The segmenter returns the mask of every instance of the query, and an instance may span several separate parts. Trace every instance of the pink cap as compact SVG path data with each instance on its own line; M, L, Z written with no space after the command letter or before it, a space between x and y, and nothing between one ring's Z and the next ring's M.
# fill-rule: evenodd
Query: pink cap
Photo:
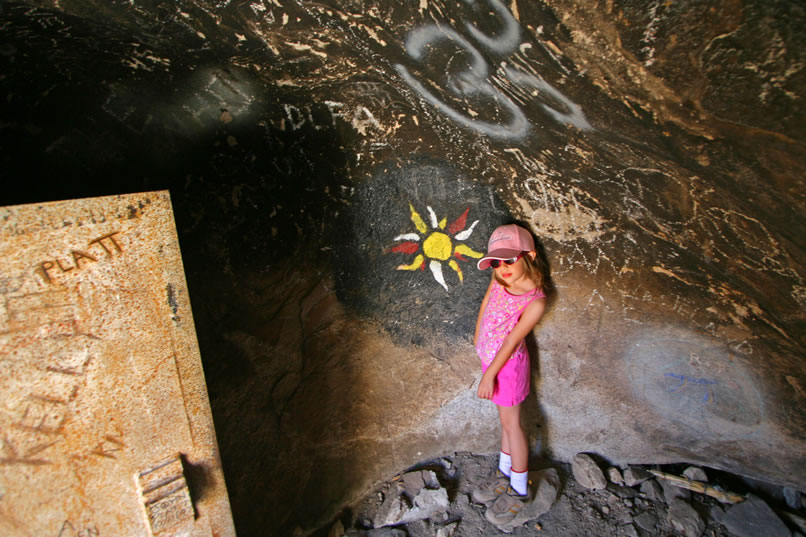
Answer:
M495 259L501 260L514 258L522 252L535 250L534 241L530 232L520 226L513 224L500 226L494 230L488 242L487 253L477 264L478 270L486 270L490 265L490 260Z

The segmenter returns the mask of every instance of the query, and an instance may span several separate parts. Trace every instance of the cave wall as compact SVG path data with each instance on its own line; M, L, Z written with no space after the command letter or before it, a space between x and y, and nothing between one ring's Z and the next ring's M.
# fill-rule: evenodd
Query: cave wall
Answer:
M495 451L497 432L495 410L473 396L479 369L470 343L478 305L488 280L473 265L494 226L515 219L537 233L551 263L557 294L532 340L535 391L524 409L534 453L567 460L578 451L596 452L615 463L689 461L806 489L804 223L804 8L797 3L726 0L716 3L604 1L533 2L490 0L395 2L384 0L301 1L129 1L59 0L0 4L3 205L167 188L171 193L197 330L236 526L241 534L309 532L376 483L417 461L458 450ZM448 237L448 256L424 248L436 232Z

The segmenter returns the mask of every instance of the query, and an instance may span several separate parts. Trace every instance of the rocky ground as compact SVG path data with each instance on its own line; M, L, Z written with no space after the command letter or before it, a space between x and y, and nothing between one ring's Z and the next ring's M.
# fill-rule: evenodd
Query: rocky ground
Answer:
M486 506L473 503L471 496L473 489L493 472L497 463L497 455L485 456L457 452L452 456L420 464L397 476L366 497L327 528L317 533L317 537L485 537L500 535L554 537L806 537L806 509L800 492L745 479L722 472L685 465L610 467L592 456L579 454L570 465L531 461L530 480L535 500L530 519L514 527L496 527L485 518ZM674 476L707 493L693 491L673 485L670 476ZM737 503L727 503L733 494L737 495ZM661 471L666 477L652 474Z

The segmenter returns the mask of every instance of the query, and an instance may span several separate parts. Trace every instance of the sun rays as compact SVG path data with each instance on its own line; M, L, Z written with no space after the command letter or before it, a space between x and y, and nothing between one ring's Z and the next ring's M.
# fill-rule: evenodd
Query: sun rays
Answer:
M409 271L424 270L427 265L435 280L447 291L449 290L443 272L443 262L447 264L457 275L461 283L464 277L458 261L468 261L468 257L478 259L484 255L461 243L471 236L478 220L466 227L470 207L466 208L462 215L448 225L446 217L439 221L432 207L427 206L430 227L410 202L410 217L416 231L395 236L394 241L403 241L388 250L390 252L409 254L416 254L411 263L399 265L396 269Z

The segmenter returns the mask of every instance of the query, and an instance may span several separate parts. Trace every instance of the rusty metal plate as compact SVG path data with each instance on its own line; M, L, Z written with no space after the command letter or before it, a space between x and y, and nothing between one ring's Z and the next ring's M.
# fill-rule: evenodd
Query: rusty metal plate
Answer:
M0 535L6 537L177 536L235 536L221 467L168 191L163 191L0 208L0 224L2 231L0 277Z

